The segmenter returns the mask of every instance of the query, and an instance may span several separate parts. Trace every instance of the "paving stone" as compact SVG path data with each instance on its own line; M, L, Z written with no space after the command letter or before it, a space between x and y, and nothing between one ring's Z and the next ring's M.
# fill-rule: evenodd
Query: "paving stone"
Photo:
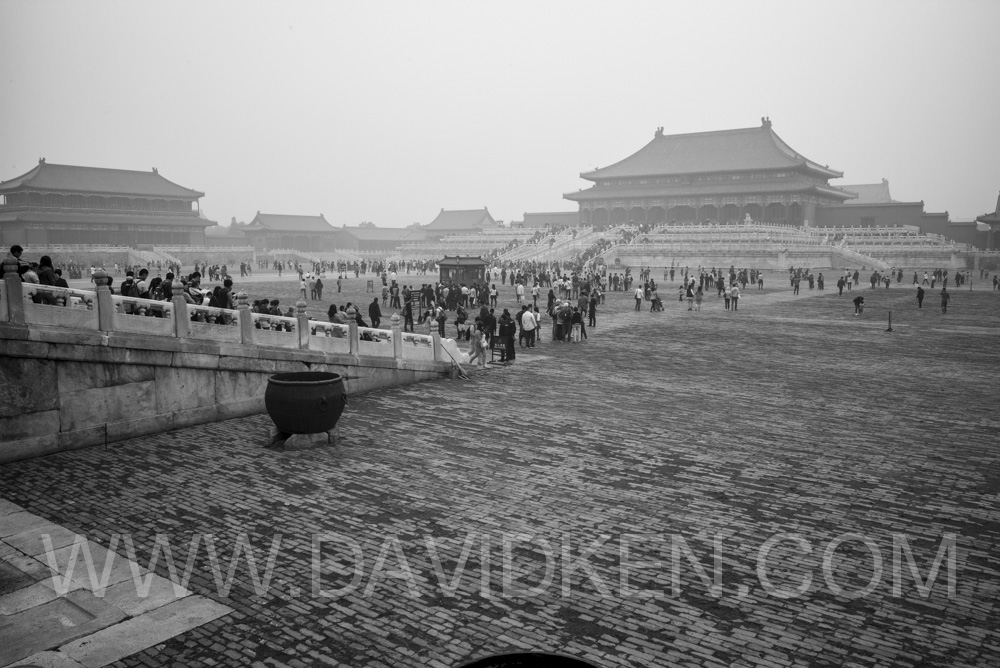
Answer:
M88 592L75 590L66 596L4 618L0 631L0 665L7 665L41 651L54 648L75 638L87 635L115 623L125 616L120 611L105 604Z
M15 667L20 666L24 667L47 668L82 668L82 664L75 661L57 651L44 651L32 655L13 665Z
M37 566L45 569L45 573L60 581L59 587L81 588L90 591L97 591L101 588L132 580L134 576L128 559L117 553L112 553L106 548L90 540L75 543L34 557ZM93 569L93 575L87 563L87 552ZM144 575L146 570L139 568L140 575Z
M90 668L98 668L112 662L158 644L179 634L230 613L231 608L198 596L194 596L177 601L60 647L60 652Z
M105 602L121 610L129 617L135 617L183 598L191 594L187 589L181 588L179 594L176 585L168 579L155 574L148 574L150 581L148 590L142 590L138 588L136 582L130 579L115 585L108 587L103 596Z
M0 615L12 615L43 604L60 597L53 587L50 580L43 580L0 596ZM81 588L72 584L70 591Z
M12 592L16 592L36 582L38 578L29 573L25 572L15 564L8 560L4 560L0 562L0 596L6 596Z
M43 518L25 511L15 511L0 517L0 538L5 538L11 536L33 529L50 524Z
M20 512L24 512L24 509L20 506L8 500L0 498L0 518L10 514Z
M18 549L22 553L33 556L45 553L46 545L43 536L48 536L52 549L58 549L73 543L77 536L75 532L58 525L49 523L42 526L33 528L14 535L5 537L4 542Z

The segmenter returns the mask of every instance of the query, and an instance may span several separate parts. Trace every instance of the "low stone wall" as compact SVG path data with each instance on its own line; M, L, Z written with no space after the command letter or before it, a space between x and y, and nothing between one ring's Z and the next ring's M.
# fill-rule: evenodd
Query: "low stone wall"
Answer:
M726 267L731 266L783 271L793 267L807 267L813 269L848 269L901 267L958 269L966 267L965 257L948 252L936 253L919 252L909 253L881 254L877 257L865 257L828 246L818 246L814 249L790 249L784 252L748 250L744 251L672 250L638 245L615 248L604 257L611 266L618 257L622 266L673 267L681 266Z
M317 351L275 349L243 344L112 333L83 332L0 324L0 463L116 441L193 425L264 412L263 397L269 375L279 372L330 371L345 375L348 395L440 377L450 366L441 362L330 354ZM248 448L264 444L265 434L261 434L261 443L247 443Z
M251 313L244 292L236 311L190 305L177 295L169 303L112 295L103 272L96 274L96 292L22 284L13 263L5 262L0 289L0 463L135 437L196 424L264 412L263 397L269 375L280 372L330 371L344 375L348 395L439 377L451 369L451 358L436 331L429 336L402 332L396 315L388 331L309 321L302 301L294 318ZM181 286L175 282L175 294L180 295Z

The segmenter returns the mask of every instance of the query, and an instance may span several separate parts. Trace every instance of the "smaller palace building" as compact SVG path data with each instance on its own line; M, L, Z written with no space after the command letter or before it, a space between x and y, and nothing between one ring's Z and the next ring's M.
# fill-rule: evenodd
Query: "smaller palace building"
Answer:
M268 214L258 211L255 217L243 230L249 243L258 251L278 249L321 252L333 250L335 239L334 235L335 229L322 214L316 216L281 214Z
M610 166L581 174L581 178L594 182L590 188L565 194L564 198L578 203L581 225L665 223L739 222L748 215L755 221L796 226L815 221L817 207L839 204L855 196L829 184L829 180L842 177L842 173L807 159L784 142L773 130L769 119L764 118L760 127L665 136L662 128L657 129L652 141L632 155Z
M157 245L205 245L204 229L215 223L200 216L199 201L204 193L178 185L162 177L154 167L150 172L51 164L42 157L36 167L19 177L0 183L0 243L5 247L15 244L28 245L77 244L122 246Z
M429 223L419 227L426 235L427 240L438 240L447 235L454 235L477 234L487 231L500 229L498 224L486 207L481 209L465 210L446 210L442 208L439 214Z

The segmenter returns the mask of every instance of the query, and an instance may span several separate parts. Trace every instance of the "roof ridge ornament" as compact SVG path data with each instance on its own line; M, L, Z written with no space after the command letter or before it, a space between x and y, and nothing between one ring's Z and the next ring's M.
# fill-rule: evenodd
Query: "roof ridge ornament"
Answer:
M664 128L665 127L661 126L656 129L656 130L654 134L654 138L659 138L663 137Z
M771 128L771 122L769 118L770 117L761 117L762 128L768 129Z

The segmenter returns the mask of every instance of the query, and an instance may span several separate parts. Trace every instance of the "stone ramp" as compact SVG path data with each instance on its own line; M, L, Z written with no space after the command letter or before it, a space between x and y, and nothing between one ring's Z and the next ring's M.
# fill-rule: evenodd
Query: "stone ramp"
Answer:
M190 592L157 575L151 574L118 554L89 541L70 530L26 511L12 502L0 499L0 666L81 667L98 668L141 651L232 612L231 608ZM136 573L149 584L148 590L140 592L133 578ZM96 583L83 559L88 553L95 569Z

